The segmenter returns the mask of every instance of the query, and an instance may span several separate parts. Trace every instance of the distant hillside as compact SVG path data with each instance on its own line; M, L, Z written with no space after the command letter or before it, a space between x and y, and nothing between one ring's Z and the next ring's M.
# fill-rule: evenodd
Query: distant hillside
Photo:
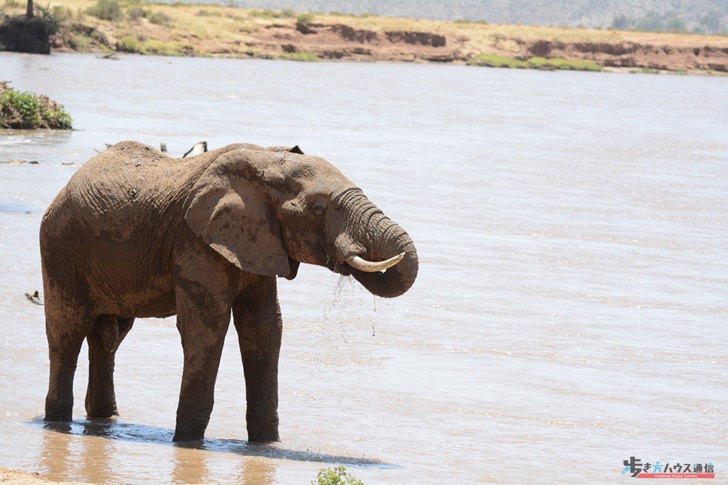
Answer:
M439 20L463 20L532 25L606 28L612 26L622 29L681 31L708 33L728 33L728 0L722 0L450 0L446 2L435 0L211 0L223 5L260 9L287 9L303 12L319 12L326 13L334 11L347 14L373 14L382 16L420 18ZM190 3L210 3L210 0L185 0Z

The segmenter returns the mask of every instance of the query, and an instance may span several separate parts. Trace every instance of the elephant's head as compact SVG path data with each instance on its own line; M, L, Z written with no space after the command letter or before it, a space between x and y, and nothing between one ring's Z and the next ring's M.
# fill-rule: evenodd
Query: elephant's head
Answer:
M234 150L218 157L208 166L194 185L187 199L185 217L192 230L221 255L243 270L258 274L294 278L300 262L324 266L337 273L351 275L374 295L387 298L401 295L412 286L418 271L418 258L413 242L403 229L387 217L342 173L322 158L304 155L295 147L289 151L276 147L267 150L253 145L246 145L243 149Z

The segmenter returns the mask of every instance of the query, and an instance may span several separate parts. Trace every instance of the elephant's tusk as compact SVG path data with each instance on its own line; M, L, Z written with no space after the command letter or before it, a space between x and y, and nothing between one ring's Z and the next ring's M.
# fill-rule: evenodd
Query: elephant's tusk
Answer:
M355 255L348 258L347 263L352 267L363 272L372 273L384 271L400 262L405 257L405 252L381 262L372 262Z

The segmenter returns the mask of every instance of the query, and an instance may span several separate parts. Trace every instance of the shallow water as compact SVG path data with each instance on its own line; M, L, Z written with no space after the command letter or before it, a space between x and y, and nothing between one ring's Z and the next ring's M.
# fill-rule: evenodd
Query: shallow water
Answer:
M366 483L610 483L633 480L620 472L631 455L645 462L714 463L717 479L728 479L728 302L728 213L728 78L492 70L453 66L323 63L133 57L112 61L85 55L30 56L0 53L0 77L19 89L44 93L64 104L75 120L73 133L7 132L0 136L0 465L41 472L52 479L121 483L310 483L319 469L341 463ZM387 302L321 268L303 265L296 281L279 283L285 326L280 375L281 444L266 446L246 444L244 386L234 331L228 337L216 390L216 404L202 450L171 445L181 372L181 348L173 319L139 320L117 354L116 377L120 419L98 423L82 418L87 362L81 356L76 382L75 422L69 426L46 428L41 421L48 369L43 312L23 295L42 287L37 238L41 213L75 170L98 150L123 139L166 145L178 156L202 139L212 148L242 141L266 145L299 144L306 152L326 157L366 191L370 198L411 233L420 253L421 273L411 292ZM1 163L17 160L39 164Z

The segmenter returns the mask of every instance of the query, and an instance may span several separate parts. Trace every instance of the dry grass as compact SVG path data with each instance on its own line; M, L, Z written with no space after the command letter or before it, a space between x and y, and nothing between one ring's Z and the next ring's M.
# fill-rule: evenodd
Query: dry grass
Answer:
M248 55L256 49L252 35L271 24L294 26L296 22L295 14L286 16L261 15L261 11L213 5L153 4L130 0L120 2L125 12L135 8L148 12L143 18L131 19L128 14L125 19L117 22L105 21L84 14L97 0L50 0L47 6L63 8L74 19L94 27L108 37L110 45L115 45L119 40L136 38L141 47L140 52L169 54L224 55ZM717 47L728 47L728 36L714 36L683 34L635 32L570 28L541 27L505 24L501 25L476 22L450 22L370 16L315 14L310 22L331 24L339 23L376 32L395 31L418 31L446 35L472 56L480 54L516 55L521 47L519 43L541 40L587 43L626 43L699 47L709 45ZM5 5L0 5L0 9L9 13L21 13L25 8L25 0L5 0ZM151 20L151 15L167 20L159 24Z

